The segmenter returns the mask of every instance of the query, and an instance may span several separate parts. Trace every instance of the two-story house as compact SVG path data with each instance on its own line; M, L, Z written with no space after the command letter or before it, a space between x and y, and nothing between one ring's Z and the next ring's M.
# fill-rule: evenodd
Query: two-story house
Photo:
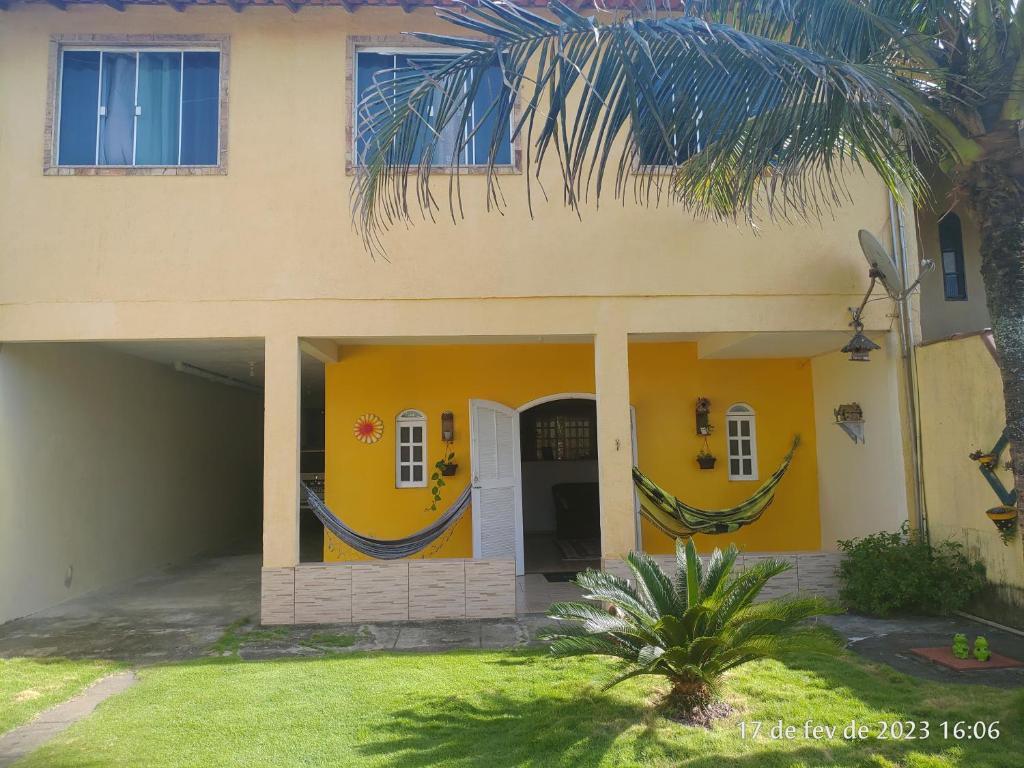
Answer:
M261 553L264 623L509 615L542 608L564 573L602 563L611 568L630 549L670 554L674 539L640 508L632 467L690 506L719 511L747 500L802 438L771 505L746 526L696 537L701 551L735 541L748 557L783 553L798 566L779 587L834 591L835 542L916 519L912 441L895 304L879 291L867 306L864 330L881 348L859 363L839 351L852 337L850 308L861 304L869 275L856 233L865 228L915 271L914 237L901 254L889 193L872 174L847 178L851 199L816 223L762 222L758 228L700 221L674 208L608 204L577 219L556 197L526 209L521 145L510 138L503 171L504 215L489 214L469 146L463 220L425 222L387 234L388 259L371 258L351 224L349 191L358 157L356 103L376 72L443 51L419 46L402 32L440 28L429 5L415 0L165 0L4 0L0 18L0 527L0 621L24 615L91 589L240 541ZM340 538L309 513L300 481L323 477L325 506L345 525ZM855 430L837 427L835 409L856 402L864 417ZM406 556L383 560L349 544L353 531L367 545Z

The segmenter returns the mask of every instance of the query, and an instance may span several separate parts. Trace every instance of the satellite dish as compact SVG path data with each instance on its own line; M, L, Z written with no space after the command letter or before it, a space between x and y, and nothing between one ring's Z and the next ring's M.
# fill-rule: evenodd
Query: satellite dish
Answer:
M877 272L877 276L891 298L899 301L905 295L901 278L894 262L880 242L869 231L862 229L858 231L859 242L865 257L871 268Z

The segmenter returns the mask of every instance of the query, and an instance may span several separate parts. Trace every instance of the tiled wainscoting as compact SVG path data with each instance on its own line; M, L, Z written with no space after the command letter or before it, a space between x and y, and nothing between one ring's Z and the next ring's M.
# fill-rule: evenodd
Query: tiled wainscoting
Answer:
M797 552L781 552L777 553L743 553L738 558L734 573L742 572L748 565L771 558L783 560L792 564L792 568L770 580L761 594L762 599L772 598L794 592L806 592L832 599L837 598L839 586L836 571L843 556L839 553ZM623 560L605 560L602 567L625 578L631 578L631 572ZM676 563L674 555L657 555L653 557L672 578L676 574ZM702 562L707 563L708 557L701 557Z
M262 569L261 620L263 624L301 624L507 617L516 614L516 584L514 560L458 560L424 559L381 562L361 562L299 565L295 567Z
M302 565L292 568L266 568L262 570L261 620L263 624L306 624L507 617L516 615L517 582L513 560L455 560L427 559L383 562L360 562ZM839 589L835 573L842 556L837 553L784 553L743 553L737 560L737 573L756 561L775 557L791 563L794 568L772 579L762 593L763 599L800 591L835 599ZM547 584L539 575L540 591L519 602L527 610L542 611L551 600L575 599L575 589L564 583ZM603 568L627 578L632 575L623 560L605 559ZM659 555L654 557L671 576L675 573L675 556Z

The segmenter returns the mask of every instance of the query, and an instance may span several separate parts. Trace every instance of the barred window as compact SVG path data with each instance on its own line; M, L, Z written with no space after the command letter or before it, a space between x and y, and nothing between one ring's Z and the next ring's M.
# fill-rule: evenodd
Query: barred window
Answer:
M540 460L567 460L590 459L595 458L593 449L594 433L592 421L586 417L568 416L552 416L538 419L534 427L535 441L535 459Z
M747 405L740 403L730 406L726 415L728 450L728 476L730 480L758 480L755 421L754 410Z
M427 485L425 436L426 434L426 417L422 412L415 410L405 410L396 418L396 488L423 487Z

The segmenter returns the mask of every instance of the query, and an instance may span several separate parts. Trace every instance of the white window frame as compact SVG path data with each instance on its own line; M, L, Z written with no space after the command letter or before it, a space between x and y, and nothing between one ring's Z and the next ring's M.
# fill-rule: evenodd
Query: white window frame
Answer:
M360 98L358 90L359 64L359 54L366 53L397 57L402 55L439 56L445 55L450 56L466 53L467 49L451 47L425 46L383 46L361 45L355 49L352 62L353 73L352 98L352 155L356 168L361 164L358 154L359 120L358 109ZM475 149L471 141L464 149L462 168L473 168L482 167L485 163L476 162ZM515 166L515 146L512 136L514 125L514 111L509 120L510 163L496 167L500 168L510 168ZM471 105L471 112L474 128L476 123L475 105ZM464 140L468 137L469 129L464 132ZM446 165L433 166L442 169L450 166Z
M427 418L423 412L413 409L406 409L397 414L395 428L395 488L411 488L426 487L428 482L427 463ZM422 429L421 440L417 442L412 439L412 430L415 426ZM410 441L403 442L402 435L402 428L409 428ZM421 481L413 480L416 465L421 467ZM421 461L416 461L413 457L415 447L421 448ZM409 460L403 460L401 453L403 447L409 447ZM403 467L409 467L409 480L401 480Z
M211 169L220 168L222 155L222 139L221 135L223 116L224 59L225 53L220 47L208 46L141 46L129 44L91 45L64 44L59 47L56 72L52 151L54 166L59 169L162 169L194 168ZM134 54L136 67L135 90L136 112L133 121L133 162L129 165L103 165L98 163L100 132L99 102L97 101L97 127L95 162L91 164L78 164L64 163L60 155L60 131L64 58L66 52L96 52L101 54L97 99L99 100L102 89L102 54L127 53ZM181 57L181 64L179 89L178 162L174 164L160 165L139 164L135 162L138 121L138 81L140 53L178 53ZM217 153L216 162L208 164L181 164L181 132L184 67L184 53L218 53L218 114L216 143Z
M726 414L726 452L728 476L729 481L757 481L759 476L758 469L756 429L756 415L754 409L746 403L735 403L728 408ZM742 462L747 459L751 461L751 473L747 474L742 472ZM740 423L745 423L749 425L749 436L740 436ZM740 473L732 472L732 460L739 460ZM742 444L745 442L749 443L750 451L749 456L742 454ZM739 441L740 452L734 454L732 450L732 440ZM736 424L736 435L731 434L732 424Z

